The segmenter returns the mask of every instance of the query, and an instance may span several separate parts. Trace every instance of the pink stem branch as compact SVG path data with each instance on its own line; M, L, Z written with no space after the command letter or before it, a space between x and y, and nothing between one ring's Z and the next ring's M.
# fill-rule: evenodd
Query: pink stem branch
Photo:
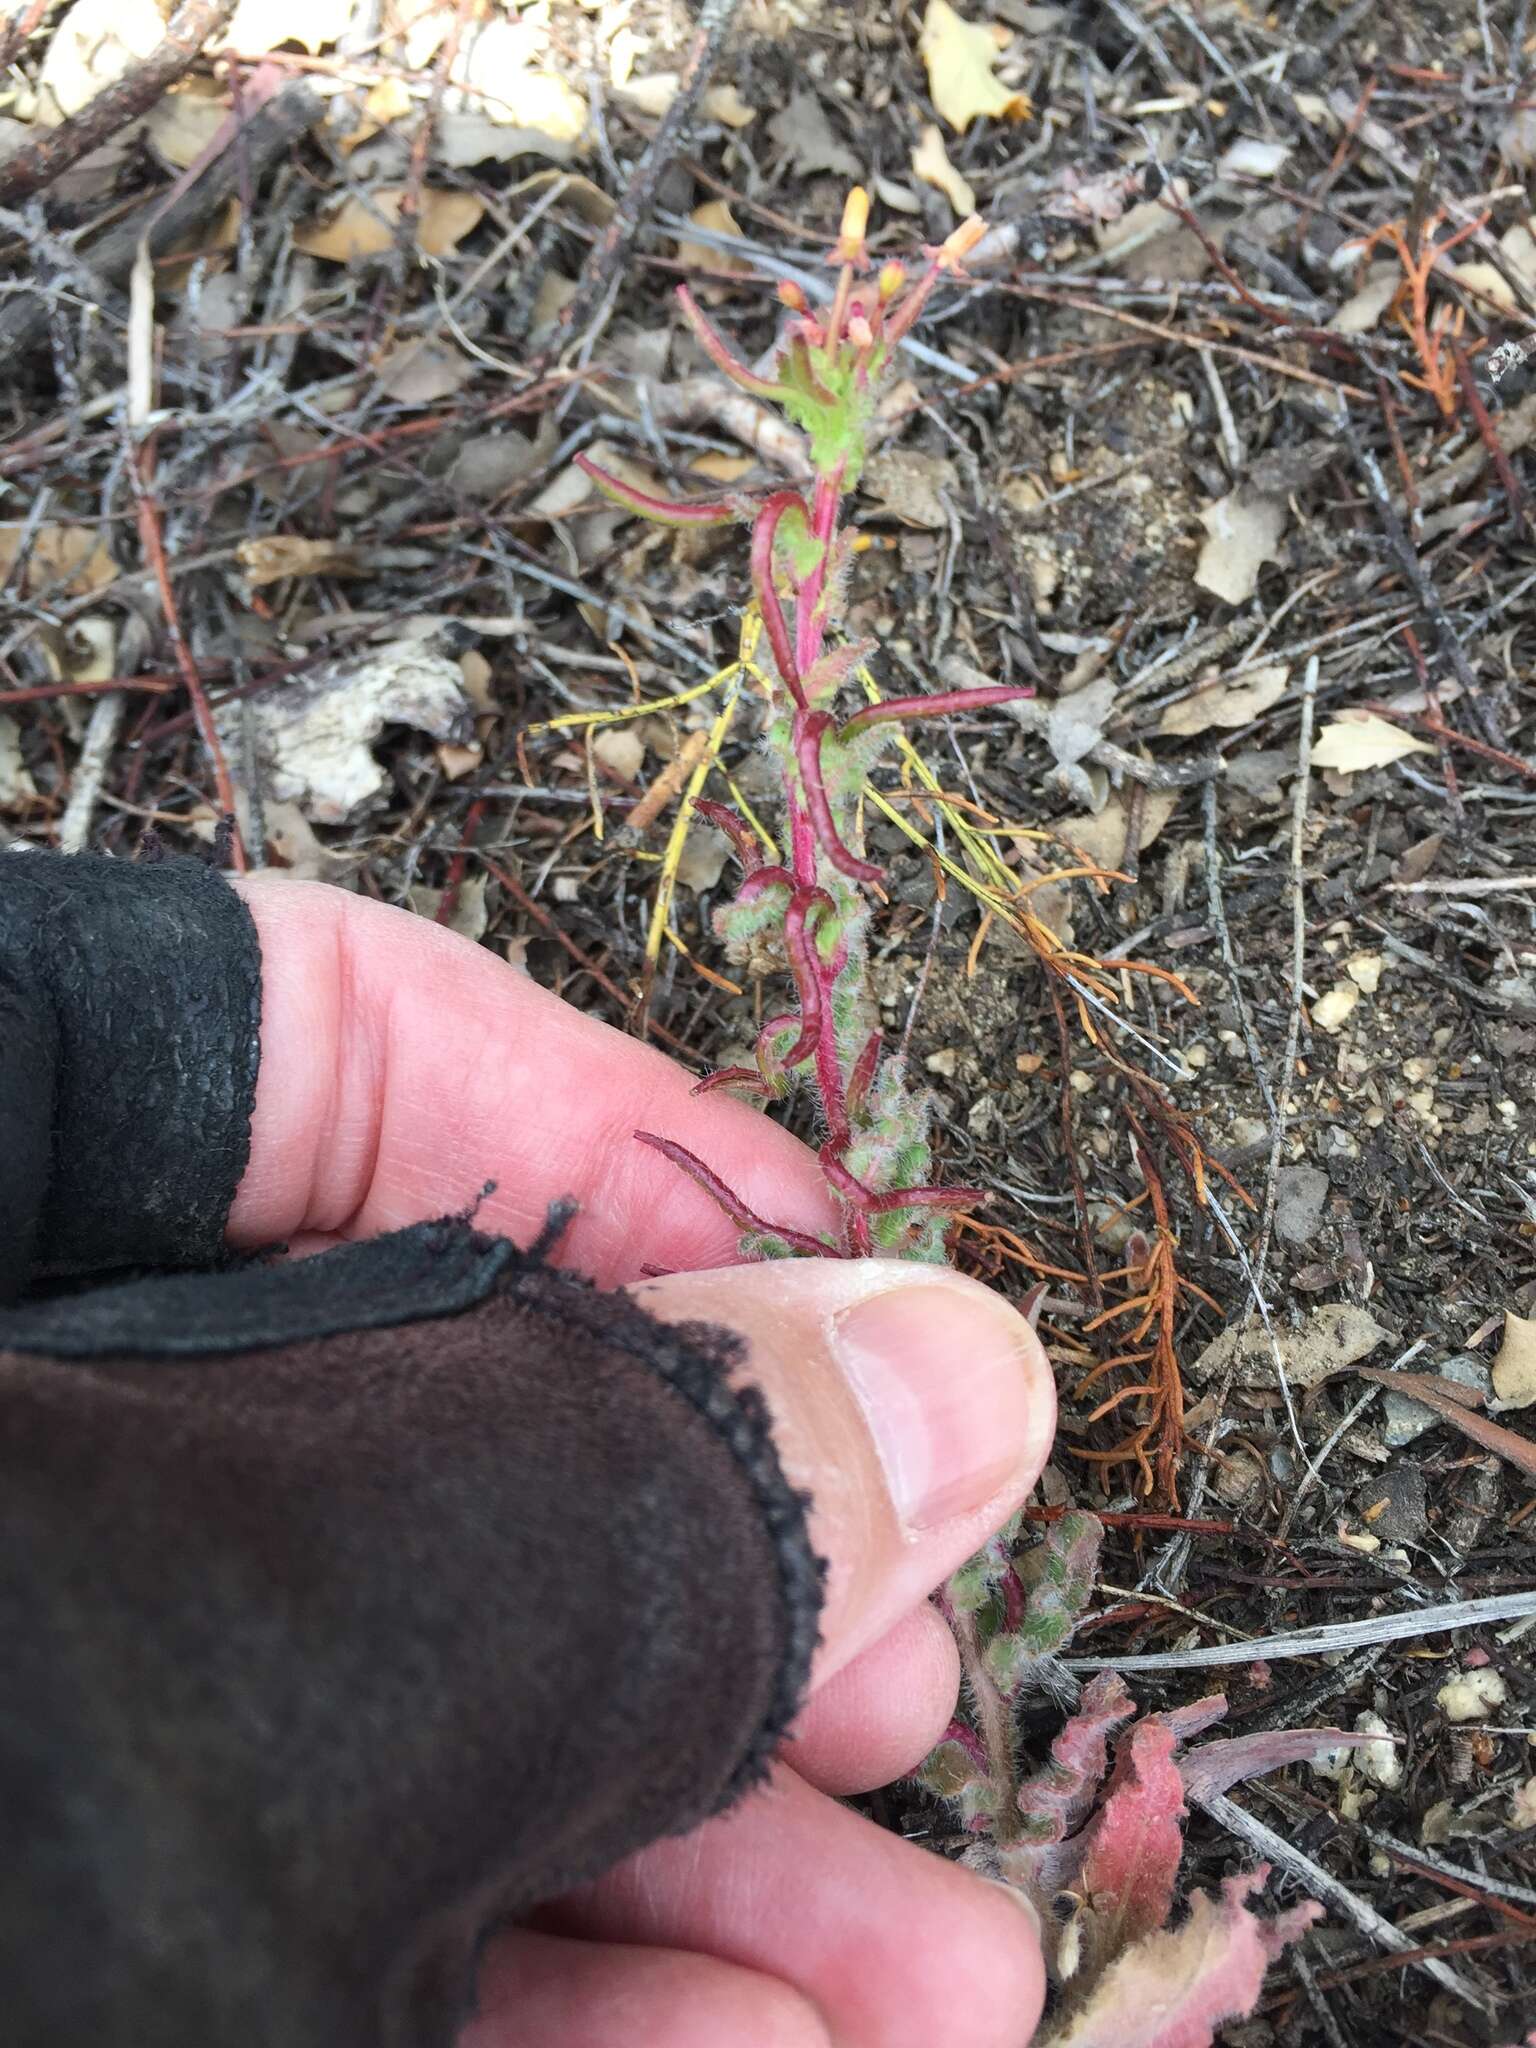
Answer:
M773 555L778 526L782 518L792 510L807 517L804 501L793 491L776 492L763 503L754 526L751 557L751 573L770 644L780 674L800 710L807 706L775 582Z
M705 316L686 285L678 285L677 295L686 317L705 352L731 381L754 396L776 401L781 395L777 381L759 377L734 352Z
M731 842L746 879L763 868L766 859L758 839L738 813L731 807L711 799L699 798L694 801L694 811L709 824L725 833Z
M863 708L841 725L836 736L843 742L860 731L880 723L925 716L939 716L1032 697L1035 693L1031 685L996 685L884 700Z
M818 477L815 486L810 521L812 536L822 545L819 560L796 594L796 655L801 674L808 674L821 652L825 621L822 604L835 538L842 469L840 465L832 475Z
M788 1227L769 1223L752 1210L708 1167L695 1154L676 1142L646 1131L637 1131L632 1135L641 1143L658 1152L685 1173L713 1199L740 1230L777 1237L793 1248L809 1255L823 1257L836 1255L821 1239Z
M833 722L829 714L821 711L798 714L795 723L794 745L806 803L820 847L835 868L851 880L869 882L880 880L882 869L858 857L840 840L822 776L821 747L823 736Z
M785 1067L793 1069L818 1049L826 1019L824 971L813 933L808 928L808 919L814 910L836 911L831 898L823 889L797 890L786 911L784 926L785 947L801 1000L803 1021L799 1037L784 1057Z
M683 528L703 528L726 523L741 516L737 509L724 500L683 501L664 499L638 489L594 462L583 453L574 457L576 465L614 502L652 522Z

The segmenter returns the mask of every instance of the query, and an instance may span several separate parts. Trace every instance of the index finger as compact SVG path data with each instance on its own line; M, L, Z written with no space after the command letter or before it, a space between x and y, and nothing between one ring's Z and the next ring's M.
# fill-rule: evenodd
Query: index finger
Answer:
M489 1180L497 1184L475 1215L480 1226L525 1243L540 1232L550 1201L573 1195L580 1208L556 1256L607 1286L635 1279L649 1267L696 1269L730 1263L737 1255L737 1227L682 1171L633 1138L648 1128L696 1153L758 1214L804 1231L834 1227L833 1205L812 1152L759 1112L724 1095L692 1096L693 1077L658 1052L577 1011L489 952L412 914L323 885L268 877L238 883L256 925L263 957L261 1048L250 1159L228 1221L230 1242L247 1247L317 1232L357 1239L466 1208Z

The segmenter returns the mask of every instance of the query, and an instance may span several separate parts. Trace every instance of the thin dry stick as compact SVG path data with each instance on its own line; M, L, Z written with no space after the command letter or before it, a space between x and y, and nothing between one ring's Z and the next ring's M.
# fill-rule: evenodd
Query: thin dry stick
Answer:
M1183 1651L1063 1659L1064 1668L1074 1672L1151 1670L1174 1671L1326 1655L1359 1647L1443 1633L1457 1629L1536 1615L1536 1590L1494 1595L1316 1627L1237 1643L1205 1645Z
M1288 1873L1317 1898L1342 1913L1380 1947L1398 1953L1413 1951L1416 1944L1335 1876L1298 1850L1288 1838L1264 1825L1225 1794L1191 1791L1192 1801L1231 1834L1246 1842L1259 1854ZM1424 1958L1416 1964L1445 1989L1482 2011L1489 2010L1486 1994L1439 1959Z
M0 30L0 72L6 71L39 25L51 0L28 0Z
M678 156L686 129L708 81L740 0L705 0L674 97L666 109L614 215L588 253L575 294L559 316L556 351L579 339L603 306L635 240L654 207L661 178ZM536 377L548 369L548 356L532 372Z
M189 70L207 39L225 26L235 12L236 0L187 0L169 24L164 40L146 59L93 98L81 112L38 138L0 163L0 206L13 204L44 187L138 116L147 112Z

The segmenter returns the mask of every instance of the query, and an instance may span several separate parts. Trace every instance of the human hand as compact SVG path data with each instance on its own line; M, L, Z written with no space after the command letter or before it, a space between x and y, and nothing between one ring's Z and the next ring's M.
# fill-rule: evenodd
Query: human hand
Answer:
M456 1210L488 1179L497 1183L475 1221L524 1243L539 1233L549 1201L570 1193L582 1205L556 1257L607 1285L631 1285L656 1315L723 1324L745 1337L790 1477L813 1494L812 1540L831 1568L811 1697L771 1785L682 1840L658 1844L491 1946L465 2048L607 2048L621 2040L678 2048L1018 2048L1031 2034L1044 1996L1035 1932L1010 1895L851 1814L834 1796L875 1787L911 1768L944 1729L958 1676L952 1639L924 1597L1017 1506L1045 1462L1055 1416L1050 1370L1022 1318L975 1284L933 1269L838 1262L737 1266L733 1228L701 1191L631 1134L653 1128L697 1151L756 1209L802 1228L825 1227L832 1210L813 1155L762 1115L724 1097L693 1098L688 1075L657 1053L581 1015L489 955L418 919L315 885L259 879L242 889L260 934L264 966L262 1049L249 1164L229 1219L233 1242L315 1248Z

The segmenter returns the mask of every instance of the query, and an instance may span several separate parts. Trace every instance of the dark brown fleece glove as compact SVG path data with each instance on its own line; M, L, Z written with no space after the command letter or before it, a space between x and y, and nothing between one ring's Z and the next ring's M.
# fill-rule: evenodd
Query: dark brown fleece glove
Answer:
M0 856L0 1291L0 1534L0 2034L12 2048L438 2048L469 2008L476 1943L489 1926L719 1809L756 1776L799 1702L815 1637L821 1576L756 1398L728 1387L729 1339L705 1329L678 1330L452 1218L305 1261L151 1275L81 1289L81 1273L211 1263L246 1158L257 1061L260 965L254 931L237 896L197 863L125 864L33 854Z

